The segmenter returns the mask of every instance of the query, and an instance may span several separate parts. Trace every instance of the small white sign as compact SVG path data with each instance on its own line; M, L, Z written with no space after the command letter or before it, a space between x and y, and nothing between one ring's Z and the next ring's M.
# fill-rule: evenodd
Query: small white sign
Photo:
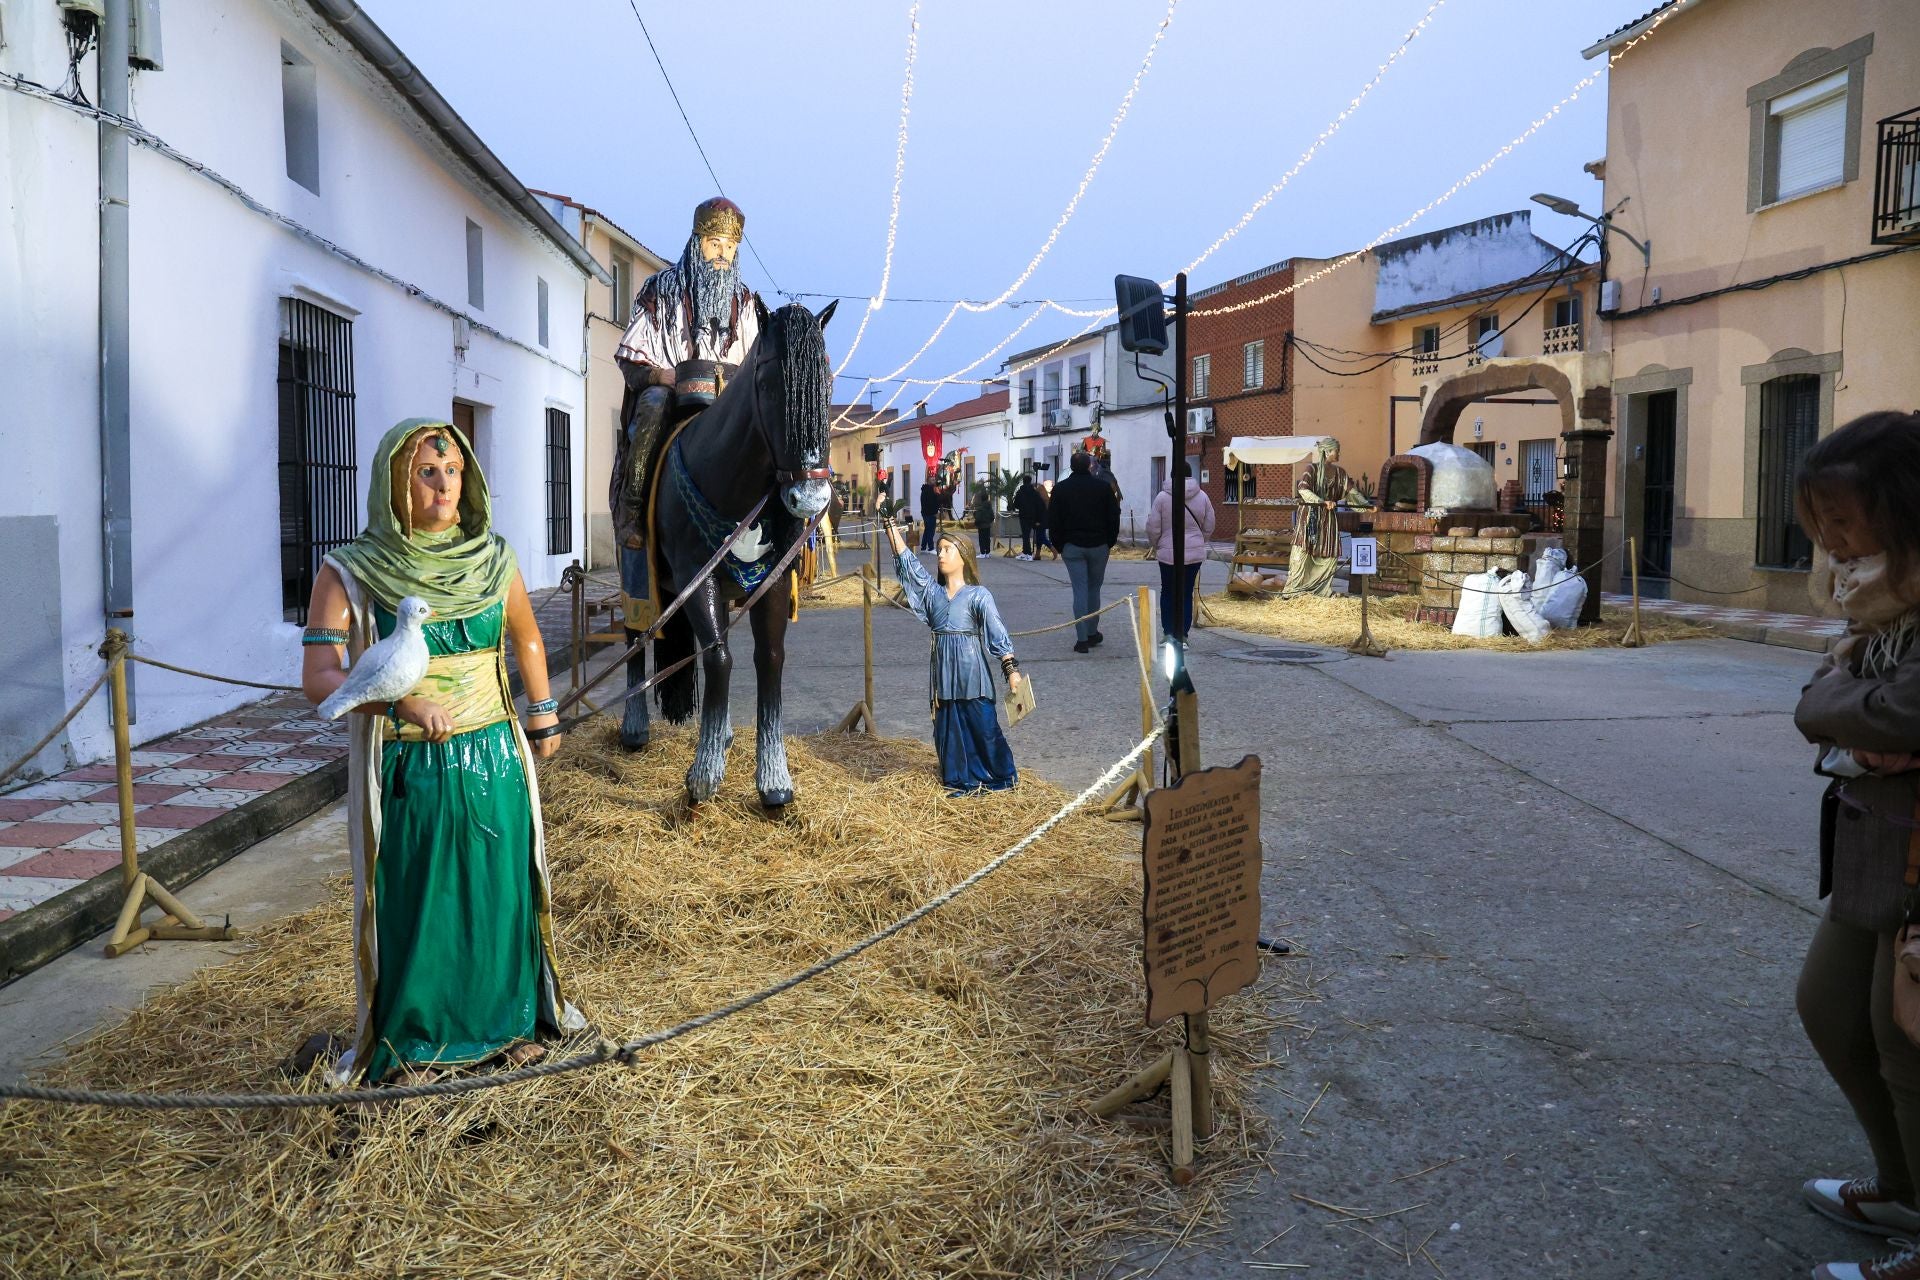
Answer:
M1354 537L1351 544L1350 574L1363 575L1373 575L1377 573L1377 540L1372 537Z
M1338 558L1343 561L1351 561L1352 545L1355 534L1343 531L1338 534L1339 544Z

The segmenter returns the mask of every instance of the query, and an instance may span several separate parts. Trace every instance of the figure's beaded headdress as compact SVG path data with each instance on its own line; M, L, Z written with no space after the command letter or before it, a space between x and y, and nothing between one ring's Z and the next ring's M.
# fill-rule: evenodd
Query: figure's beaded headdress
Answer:
M695 237L719 236L738 241L744 235L744 214L737 204L724 197L717 196L700 204L694 214L693 230Z

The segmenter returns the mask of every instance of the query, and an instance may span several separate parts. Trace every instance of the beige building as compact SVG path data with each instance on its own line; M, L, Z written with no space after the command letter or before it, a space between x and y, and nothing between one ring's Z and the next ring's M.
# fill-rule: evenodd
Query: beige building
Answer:
M630 314L634 295L641 281L669 264L602 213L565 196L534 192L609 274L611 285L588 282L585 322L588 359L585 408L583 412L585 452L584 464L587 541L583 562L589 569L615 566L609 498L610 483L625 381L613 359Z
M1515 210L1383 245L1331 271L1329 259L1294 259L1292 386L1291 434L1336 436L1342 443L1342 463L1352 473L1377 479L1386 459L1420 444L1424 408L1435 388L1455 375L1477 372L1489 361L1594 350L1600 343L1591 323L1597 267L1533 235L1529 212ZM1515 480L1538 514L1541 495L1560 487L1557 458L1563 411L1551 390L1533 389L1491 395L1461 414L1450 440L1487 458L1502 488Z
M901 416L896 408L877 411L867 404L842 405L832 405L831 416L838 425L834 427L830 447L830 462L836 487L849 512L865 513L868 497L874 486L875 463L863 459L863 447L878 442L880 435Z
M1615 436L1607 510L1607 544L1632 534L1643 543L1643 573L1670 574L1673 597L1777 610L1810 611L1808 566L1815 549L1792 513L1792 479L1800 456L1819 436L1865 411L1920 406L1920 364L1913 351L1920 318L1920 191L1920 16L1911 0L1694 0L1610 72L1603 200L1612 225L1601 301L1611 334ZM1631 40L1675 4L1667 4L1584 51L1597 58Z

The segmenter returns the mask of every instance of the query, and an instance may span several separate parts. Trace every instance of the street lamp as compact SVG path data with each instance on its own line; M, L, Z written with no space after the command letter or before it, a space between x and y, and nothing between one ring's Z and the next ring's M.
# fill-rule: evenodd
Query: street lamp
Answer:
M1581 210L1576 202L1566 198L1544 193L1536 193L1531 198L1532 202L1539 204L1556 213L1583 219L1601 228L1604 242L1604 233L1611 232L1620 236L1639 250L1643 257L1643 266L1650 268L1650 241L1641 241L1612 223L1612 217L1631 197L1624 198L1618 205L1596 217Z

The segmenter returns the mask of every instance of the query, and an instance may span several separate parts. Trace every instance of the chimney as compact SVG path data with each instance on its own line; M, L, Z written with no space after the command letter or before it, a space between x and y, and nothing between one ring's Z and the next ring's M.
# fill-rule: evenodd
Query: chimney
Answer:
M916 403L915 408L915 418L924 418L928 412L928 403L925 399Z

